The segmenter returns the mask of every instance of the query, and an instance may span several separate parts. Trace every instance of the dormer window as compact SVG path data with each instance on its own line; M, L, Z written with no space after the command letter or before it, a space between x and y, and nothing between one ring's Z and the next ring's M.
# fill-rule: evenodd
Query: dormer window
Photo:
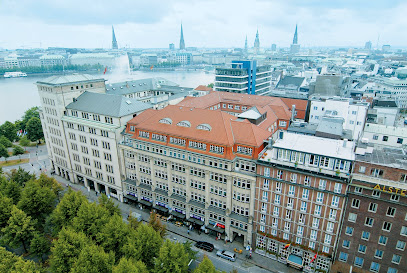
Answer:
M185 120L186 121L181 121L177 123L177 126L186 127L190 128L191 127L191 123L190 122Z
M212 128L211 127L209 124L200 124L195 128L201 130L211 131Z
M160 120L159 119L159 123L162 123L171 125L172 124L172 120L169 118L164 118Z

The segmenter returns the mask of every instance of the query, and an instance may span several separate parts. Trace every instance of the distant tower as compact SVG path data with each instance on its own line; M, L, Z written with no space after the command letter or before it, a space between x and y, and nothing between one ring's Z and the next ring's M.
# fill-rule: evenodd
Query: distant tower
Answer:
M257 29L257 31L256 36L254 44L254 48L258 50L260 47L259 34Z
M298 36L297 29L297 25L296 23L295 34L294 32L293 43L294 45L298 44Z
M365 43L365 49L370 50L371 50L372 46L372 42L370 41L369 41Z
M118 46L114 30L114 28L112 25L112 49L118 49Z
M248 50L248 45L247 36L246 34L245 44L245 48L244 49L246 53Z
M184 40L183 31L182 22L181 25L181 29L180 44L180 50L185 50L185 44Z

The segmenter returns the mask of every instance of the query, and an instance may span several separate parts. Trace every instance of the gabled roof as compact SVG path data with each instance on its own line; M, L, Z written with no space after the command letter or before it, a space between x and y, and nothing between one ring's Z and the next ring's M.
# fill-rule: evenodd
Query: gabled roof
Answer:
M281 78L278 83L276 87L277 88L289 88L291 87L298 88L301 86L305 79L304 77L284 76L286 77Z
M106 85L106 92L110 94L122 95L129 94L146 91L155 90L163 87L164 86L179 86L173 82L160 77L155 78L151 78L136 80L124 81L126 82L111 83Z
M73 102L66 106L67 109L77 110L92 113L99 114L111 117L120 117L136 113L143 111L152 107L152 105L138 101L137 99L126 98L122 96L116 95L104 94L89 92L84 92Z
M213 91L213 88L205 86L206 85L199 85L199 86L194 89L194 90L201 91Z

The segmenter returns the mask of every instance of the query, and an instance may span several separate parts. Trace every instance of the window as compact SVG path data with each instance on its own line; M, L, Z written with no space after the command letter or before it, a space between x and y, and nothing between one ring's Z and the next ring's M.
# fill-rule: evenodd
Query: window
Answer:
M316 201L318 203L323 203L324 197L324 193L320 192L317 192L317 196Z
M398 273L398 270L394 268L389 267L387 273Z
M367 217L365 219L365 225L371 227L373 226L374 220L373 218Z
M365 245L359 245L358 248L358 252L363 253L363 254L366 253L367 246Z
M373 135L373 140L378 140L378 135Z
M403 144L403 139L402 138L398 138L397 141L398 144Z
M388 136L383 136L382 141L383 141L387 142L388 140Z
M400 235L407 236L407 227L406 226L402 226L401 230Z
M350 227L346 227L345 234L351 236L353 235L354 228Z
M382 235L382 236L379 237L378 244L382 245L386 245L388 240L388 237Z
M382 259L383 255L383 251L378 249L375 251L375 253L374 257L380 259Z
M331 206L336 207L338 207L339 203L339 196L332 196L332 199Z
M358 199L353 199L352 202L351 207L354 208L359 208L360 204L360 200Z
M341 193L342 189L342 184L340 183L335 183L334 192L337 193Z
M380 192L375 190L372 191L372 196L376 197L380 197Z
M390 200L397 202L399 201L400 197L399 195L392 194L390 198Z
M406 244L406 242L402 241L399 240L396 245L396 249L403 251L404 251Z
M386 215L389 216L393 217L395 216L396 208L392 207L388 207Z
M368 211L372 212L376 212L377 210L377 204L375 203L370 203L368 209Z
M386 222L386 220L383 224L382 230L390 232L392 225L390 222Z
M399 255L394 254L392 258L392 263L399 264L401 260L401 256Z
M342 247L347 248L351 247L350 246L350 240L343 240L343 244Z
M365 173L366 169L366 167L364 166L360 166L359 169L359 173Z
M279 121L279 127L286 127L287 126L287 122L285 121Z
M326 189L326 180L324 180L320 179L319 184L319 189L324 190Z
M309 192L309 190L304 188L303 191L302 195L302 199L308 200Z
M350 222L356 222L357 216L357 214L353 213L349 213L348 220Z
M370 232L364 231L363 230L361 237L361 239L365 240L369 240L370 236Z
M362 193L363 189L359 187L355 187L354 190L355 193Z
M380 266L380 264L375 262L372 262L370 267L370 271L375 272L379 272Z
M315 209L314 214L316 216L320 216L321 215L321 211L322 209L320 205L315 205Z
M364 259L359 257L355 257L354 265L358 267L362 267L364 262Z
M370 174L371 176L375 177L379 177L379 178L383 176L383 173L384 171L380 169L372 168Z

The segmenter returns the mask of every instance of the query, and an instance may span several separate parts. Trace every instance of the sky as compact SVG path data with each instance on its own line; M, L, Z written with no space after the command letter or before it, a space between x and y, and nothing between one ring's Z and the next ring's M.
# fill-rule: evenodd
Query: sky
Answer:
M249 46L253 46L257 28L260 36L260 46L269 48L273 43L280 47L288 47L292 42L295 25L298 24L298 39L302 47L346 46L355 47L363 47L366 41L372 41L373 46L387 44L397 47L407 46L407 36L405 32L407 28L407 1L402 0L216 0L59 0L0 0L0 47L9 49L20 48L74 47L83 48L111 48L111 26L114 26L119 47L144 48L167 48L170 42L179 48L180 26L182 21L186 46L191 47L218 48L243 47L246 35Z

